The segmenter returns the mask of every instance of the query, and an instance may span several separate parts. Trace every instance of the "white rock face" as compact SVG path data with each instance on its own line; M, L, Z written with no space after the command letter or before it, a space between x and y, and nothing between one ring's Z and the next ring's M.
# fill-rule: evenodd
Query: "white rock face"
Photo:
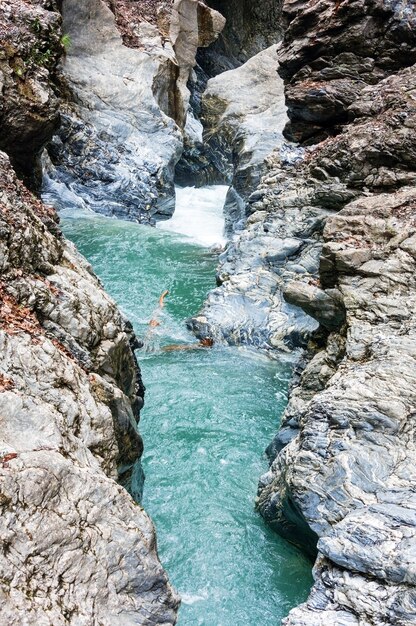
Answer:
M229 145L229 150L238 151L238 156L234 157L238 166L237 176L241 178L248 169L263 164L265 158L283 142L282 131L287 121L283 82L277 73L278 65L277 51L279 46L276 44L257 54L240 67L223 73L209 80L203 99L203 111L207 126L206 140L209 142L215 135L218 142L218 133L222 138L222 142ZM238 186L238 181L234 181L234 186ZM260 176L257 172L257 183Z
M288 345L297 345L299 336L306 335L317 326L316 322L284 300L281 290L288 274L305 271L317 265L319 251L312 242L304 243L309 223L320 218L312 210L302 218L290 198L279 213L272 214L267 203L262 201L266 189L274 189L277 183L267 175L268 157L288 162L292 151L285 142L282 133L287 120L283 82L278 74L277 44L256 55L239 68L225 72L209 80L203 99L203 111L207 128L206 139L214 151L223 155L225 161L233 161L232 186L228 193L224 209L228 234L231 239L225 252L221 255L218 276L219 287L211 291L200 315L190 321L190 326L200 337L211 336L217 341L233 344L248 343L264 348L285 347L284 339L288 338ZM292 258L301 255L298 269L293 268ZM257 210L251 212L251 206L255 201Z
M71 103L63 108L62 127L49 151L54 167L49 163L49 177L71 188L74 203L85 204L97 212L150 223L154 215L167 218L173 213L175 197L173 181L175 166L182 152L182 132L188 109L189 93L186 86L198 46L207 45L217 37L226 20L198 0L176 0L171 11L169 37L162 35L157 26L146 22L140 22L134 30L140 41L139 48L126 47L117 28L114 15L101 0L64 0L62 7L63 31L70 36L71 42L63 67L64 80L69 86ZM47 179L46 189L59 207L59 188Z
M0 623L14 625L83 625L174 624L178 601L157 558L154 528L148 516L116 480L120 480L134 491L140 491L142 441L136 427L144 390L132 349L135 339L130 326L104 291L85 260L59 235L54 212L37 201L17 182L5 156L0 152L0 181L1 231L0 264L2 276L0 307L0 535L3 541L0 556Z
M72 105L63 108L62 128L50 153L58 168L50 173L53 178L63 182L79 195L90 208L101 213L146 221L156 212L170 214L172 210L173 194L172 178L174 166L181 153L181 134L175 122L162 111L156 98L157 90L154 86L161 75L169 75L175 69L175 57L171 44L164 45L155 25L142 29L143 50L133 49L124 46L112 12L101 0L64 0L62 7L63 31L70 36L71 42L63 67L64 79L70 86Z
M207 47L218 37L225 25L225 18L218 12L208 7L205 3L198 0L175 0L170 23L170 39L174 48L179 69L179 73L177 85L181 96L183 109L182 116L182 126L187 115L190 95L187 85L190 74L195 64L196 53L199 47Z

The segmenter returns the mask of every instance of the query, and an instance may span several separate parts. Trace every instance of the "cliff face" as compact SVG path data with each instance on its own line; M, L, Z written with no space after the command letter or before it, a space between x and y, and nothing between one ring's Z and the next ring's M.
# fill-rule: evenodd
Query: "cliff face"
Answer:
M257 54L275 44L280 40L282 35L281 0L260 0L254 3L249 0L208 0L207 5L220 12L226 19L226 25L216 42L207 50L201 50L198 54L198 61L209 76L214 76L222 72L238 67Z
M156 555L154 529L146 514L116 481L120 479L137 495L140 489L141 473L139 458L143 446L137 431L138 412L142 403L143 389L132 349L135 341L131 328L101 287L88 265L60 235L53 210L41 204L16 179L3 153L0 160L1 205L1 376L1 497L1 621L8 624L37 623L53 624L130 623L174 623L177 602Z
M286 131L288 137L297 141L314 143L339 131L348 118L348 110L364 87L373 85L404 67L413 65L416 61L415 38L415 13L413 3L406 0L341 0L336 2L324 0L317 3L310 0L293 0L284 2L282 15L285 27L284 45L280 59L280 73L286 82L286 99L290 121Z
M416 548L414 482L414 345L415 286L414 281L416 208L414 152L416 143L416 66L407 67L414 59L414 8L404 3L339 3L340 16L359 34L383 17L384 31L380 37L377 58L361 57L360 48L352 48L350 28L335 30L334 49L329 43L322 59L307 55L305 41L320 42L322 21L326 26L335 18L326 3L285 3L286 13L294 18L282 47L282 72L286 79L291 133L306 138L334 135L299 154L299 163L287 167L276 154L269 175L260 187L265 196L253 209L262 210L267 201L269 215L278 214L288 200L303 220L312 210L324 217L315 237L318 255L317 272L304 271L284 282L283 294L289 305L300 307L320 323L320 329L283 418L282 428L268 450L273 464L260 481L258 508L277 531L312 551L317 541L316 583L306 604L293 611L284 624L413 624L416 620L416 583L412 555ZM371 77L358 83L350 67L375 69ZM350 95L335 114L336 91ZM319 89L304 78L322 70ZM405 56L391 52L398 47L407 51ZM333 78L337 69L344 78ZM325 106L329 111L322 126ZM350 124L337 126L348 118Z
M0 555L0 622L6 624L108 624L175 624L178 601L158 560L153 524L138 503L141 493L143 477L140 461L142 442L137 426L144 390L134 352L138 344L130 325L104 291L88 264L61 235L55 210L41 203L17 178L7 155L0 151L0 341L2 357L0 363L0 533L2 540ZM2 78L0 136L17 170L24 178L33 181L39 153L55 128L59 115L51 81L58 58L62 52L60 20L53 2L3 2L0 9L2 48L0 66Z
M20 0L4 0L0 6L0 126L2 131L0 137L0 149L5 150L11 157L14 167L30 186L39 188L41 181L40 152L59 124L59 101L52 86L59 60L64 50L61 40L61 19L58 13L47 9L52 7L52 2L31 2L25 3Z
M65 92L65 103L62 107L62 126L48 149L50 160L46 165L48 176L46 192L58 208L64 194L66 203L90 208L97 212L142 222L154 223L154 217L168 218L174 211L174 170L182 152L184 136L191 144L199 139L199 128L192 125L192 118L188 122L189 96L187 82L194 63L198 46L206 46L216 38L224 25L223 17L197 0L177 0L173 3L150 3L134 8L137 3L109 2L113 11L101 0L62 0L63 31L71 38L62 68L62 88Z
M191 323L199 335L211 335L217 340L233 343L246 342L266 347L283 349L306 344L314 324L289 297L285 300L282 296L287 284L303 276L314 283L318 273L323 228L326 217L365 191L393 189L414 181L413 146L410 130L400 118L372 110L369 102L372 88L388 74L412 63L415 48L414 9L403 3L364 2L340 3L338 10L333 3L286 2L283 6L283 14L292 19L278 53L279 71L285 80L285 93L290 121L284 132L292 137L301 123L307 141L326 138L317 150L275 140L276 150L267 157L268 171L256 188L245 174L245 168L238 172L241 130L227 135L228 126L221 120L214 137L217 142L225 139L236 158L234 173L234 191L230 194L227 211L237 231L226 251L221 257L218 278L219 287L210 295L201 315ZM351 33L363 40L373 31L380 36L376 54L373 40L358 47ZM334 102L340 102L337 90L352 97L339 104L336 115ZM366 104L355 106L358 96L366 89ZM347 133L341 121L357 121ZM318 125L318 109L325 120L325 129ZM367 79L358 81L356 75L358 66ZM302 106L293 105L295 91ZM281 132L285 122L283 114L279 120ZM399 105L397 115L408 115ZM395 109L390 96L389 111ZM333 139L342 132L340 142ZM378 126L381 120L383 124L381 135ZM260 79L257 90L262 88Z

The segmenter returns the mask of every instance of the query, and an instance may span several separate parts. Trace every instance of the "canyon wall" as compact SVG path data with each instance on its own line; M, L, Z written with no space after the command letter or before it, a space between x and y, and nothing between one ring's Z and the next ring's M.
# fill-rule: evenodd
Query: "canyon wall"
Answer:
M288 141L278 139L265 160L267 170L259 184L242 184L237 203L226 206L233 238L220 258L217 285L200 314L188 323L199 336L233 344L252 344L268 350L306 349L295 371L290 400L281 428L268 449L271 468L260 480L257 508L273 528L317 558L314 571L316 583L307 602L290 613L285 625L329 624L414 624L416 620L416 594L414 568L416 504L413 493L415 456L414 411L415 222L416 8L411 2L377 0L329 1L286 0L282 7L284 38L277 51L289 121L279 127ZM201 107L212 98L214 113L206 119L224 155L227 149L235 156L233 176L238 172L240 145L236 140L245 124L239 116L231 127L227 115L238 100L230 86L228 101L223 95L237 69L210 80Z
M0 340L2 357L0 364L0 534L2 539L0 555L0 623L5 624L86 624L175 624L178 600L158 560L154 527L139 503L143 481L140 459L143 447L137 426L145 392L134 353L138 345L131 326L102 287L89 265L62 236L56 211L36 198L16 175L11 163L25 181L37 186L40 152L59 122L59 103L54 82L57 64L64 51L60 17L53 2L23 2L12 0L0 4L1 55L0 60L0 125L1 147L9 153L0 152Z
M290 400L280 430L268 449L271 466L260 482L257 508L274 529L316 556L315 585L307 602L290 613L285 625L414 624L416 620L414 407L416 210L416 7L405 0L287 0L225 7L230 19L222 39L200 58L209 79L216 63L230 70L209 80L200 106L210 153L217 153L218 172L234 181L226 206L231 241L220 259L217 284L202 312L188 324L201 337L212 336L218 342L253 344L270 351L306 348L295 372ZM178 601L157 558L153 524L124 487L139 500L143 477L139 460L143 446L136 427L144 391L134 353L137 342L131 327L102 288L88 264L61 235L56 213L27 190L40 188L42 150L57 129L44 160L47 196L58 206L63 203L147 223L172 214L174 170L185 145L201 168L202 127L191 111L197 47L209 46L224 27L220 3L186 0L134 3L124 0L3 1L0 7L0 67L1 345L0 401L2 405L0 465L1 485L0 621L18 625L24 614L32 624L175 624ZM265 19L269 27L259 35L257 28Z
M263 211L266 198L268 215L279 212L288 199L302 217L316 211L323 217L314 237L320 250L315 272L304 271L284 282L283 295L289 305L299 307L319 322L319 331L310 337L308 357L295 385L278 434L268 451L273 464L259 483L258 509L277 531L312 552L317 544L318 556L314 571L316 583L306 604L292 611L284 624L413 624L416 620L416 582L414 570L416 503L413 492L415 456L414 337L415 297L415 166L416 126L415 7L405 2L285 2L282 10L289 22L279 59L285 87L290 121L284 134L307 143L323 141L304 150L299 161L288 169L277 154L270 164L271 171L260 187L265 197L250 210Z
M174 181L175 167L182 153L184 140L191 144L199 140L200 129L192 120L187 83L194 64L198 46L208 46L218 35L224 25L224 18L198 0L176 0L172 3L150 2L141 7L138 3L116 2L105 3L101 0L62 0L63 30L70 40L62 67L60 84L65 100L61 108L62 125L48 148L49 159L44 163L47 174L45 188L49 200L59 208L63 203L130 220L149 223L172 215L175 202Z

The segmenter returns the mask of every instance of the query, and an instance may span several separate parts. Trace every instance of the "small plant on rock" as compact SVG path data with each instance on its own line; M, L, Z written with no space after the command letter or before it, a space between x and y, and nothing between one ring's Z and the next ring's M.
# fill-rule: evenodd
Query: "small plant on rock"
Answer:
M64 47L65 51L68 51L72 44L71 39L69 34L63 34L60 41L62 46Z

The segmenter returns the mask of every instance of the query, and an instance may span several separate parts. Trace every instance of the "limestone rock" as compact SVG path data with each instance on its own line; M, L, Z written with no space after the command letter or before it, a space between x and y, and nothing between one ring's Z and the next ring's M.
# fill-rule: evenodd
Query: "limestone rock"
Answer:
M0 287L0 341L2 358L0 365L0 533L3 541L0 556L0 623L17 625L29 623L56 626L60 624L174 624L178 601L157 558L154 528L146 513L117 481L121 482L139 499L142 480L140 461L142 443L137 426L144 391L133 350L136 343L131 327L102 288L89 265L61 235L54 210L42 204L17 181L5 155L0 152L0 265L3 278Z
M215 166L219 154L223 157L220 175L225 176L230 172L233 187L236 193L244 199L256 188L264 171L264 162L266 157L283 142L282 129L287 119L284 101L283 83L277 74L277 45L273 45L253 57L240 67L223 73L209 80L202 99L202 108L201 115L204 127L204 140L208 147L209 153L216 156L212 160ZM230 221L228 230L232 230L233 225Z
M394 191L402 186L415 184L416 106L416 73L413 65L381 81L376 87L363 90L353 106L354 120L335 137L328 138L316 146L305 149L284 143L266 159L267 171L256 190L248 199L247 207L233 199L237 206L234 215L240 210L248 214L243 228L236 233L220 259L217 288L210 295L201 315L191 323L200 337L208 334L218 341L247 342L268 348L304 345L317 325L299 309L286 302L282 296L286 284L294 280L314 285L320 272L321 286L326 290L334 287L334 266L325 248L321 256L323 230L327 217L363 194ZM351 267L370 259L371 249L363 246L358 250L353 250L341 261Z
M188 110L189 91L186 86L198 45L208 45L217 36L224 24L223 17L197 0L176 0L166 18L167 22L160 31L157 22L138 21L134 29L135 47L125 47L113 13L101 0L64 0L62 4L63 29L72 39L63 66L63 80L70 94L69 101L62 109L62 127L49 148L48 176L45 181L46 198L59 207L60 196L64 193L68 203L102 213L140 222L154 223L154 218L165 219L172 215L175 203L174 170L182 151L184 128Z
M257 504L273 525L301 543L302 537L293 515L285 520L286 502L292 502L292 511L319 536L318 551L324 557L316 572L317 582L306 605L294 611L285 624L345 623L412 624L416 619L416 595L414 565L411 555L415 550L416 502L413 495L414 473L416 451L412 435L414 423L415 292L415 257L406 249L416 227L416 192L414 188L405 188L393 194L377 194L357 200L328 221L324 234L326 255L331 250L334 267L333 275L346 307L347 327L345 354L322 389L310 394L306 376L290 403L283 421L284 426L296 421L298 432L276 457L267 475L262 478ZM369 246L370 258L362 258L360 265L347 262L353 252ZM354 596L359 585L363 590Z
M73 203L109 215L117 215L131 220L149 221L155 213L170 215L174 209L173 170L181 149L180 133L174 121L161 111L152 87L164 67L168 76L174 62L174 54L171 46L164 46L156 27L150 32L143 33L144 46L151 46L152 52L125 47L116 26L114 15L100 0L81 2L77 0L64 0L62 5L63 31L70 36L71 42L63 67L63 76L70 89L72 102L63 107L63 124L49 151L51 162L46 190L50 194L47 200L59 203L60 193L71 194Z
M209 8L205 3L198 0L175 0L173 6L169 34L175 53L179 69L177 85L183 105L183 110L178 116L178 123L183 127L188 112L190 95L187 85L192 70L196 63L196 56L198 48L207 47L217 39L225 25L225 19L220 13Z
M300 308L313 317L323 326L329 330L334 330L340 328L345 319L345 311L340 292L334 289L325 291L313 285L296 281L291 281L286 284L283 290L283 295L286 301Z

